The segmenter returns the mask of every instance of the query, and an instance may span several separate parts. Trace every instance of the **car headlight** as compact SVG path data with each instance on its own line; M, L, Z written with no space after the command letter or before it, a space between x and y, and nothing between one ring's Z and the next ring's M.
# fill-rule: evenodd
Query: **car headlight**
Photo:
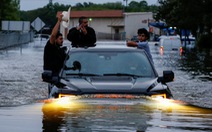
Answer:
M151 95L152 98L157 99L157 98L160 99L160 98L165 99L167 98L167 95L165 94L154 94L156 95Z

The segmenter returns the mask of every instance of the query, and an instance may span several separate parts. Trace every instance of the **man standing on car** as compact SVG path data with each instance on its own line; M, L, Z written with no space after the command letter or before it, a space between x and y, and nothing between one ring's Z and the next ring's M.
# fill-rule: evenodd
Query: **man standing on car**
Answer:
M58 20L52 31L50 38L47 42L44 49L44 64L43 69L46 70L51 70L54 75L58 75L62 67L66 56L65 50L66 49L62 48L63 42L63 38L62 34L58 32L59 27L62 20L63 15L61 14L58 16Z
M74 27L70 29L68 35L67 34L67 38L71 43L72 47L94 47L96 42L96 35L94 29L92 27L88 26L88 21L87 17L82 16L82 17L79 18L79 22L78 26Z

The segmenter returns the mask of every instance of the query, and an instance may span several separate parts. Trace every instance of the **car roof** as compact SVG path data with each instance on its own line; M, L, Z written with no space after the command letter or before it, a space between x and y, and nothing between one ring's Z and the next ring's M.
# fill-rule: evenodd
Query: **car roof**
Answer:
M109 44L107 43L103 44L99 44L97 43L95 47L91 47L75 48L71 48L70 50L71 52L80 51L140 51L140 52L144 51L143 49L139 49L134 47L129 47L125 45L127 44L122 45L124 44Z
M178 36L165 36L163 35L158 38L163 39L180 39L180 37Z

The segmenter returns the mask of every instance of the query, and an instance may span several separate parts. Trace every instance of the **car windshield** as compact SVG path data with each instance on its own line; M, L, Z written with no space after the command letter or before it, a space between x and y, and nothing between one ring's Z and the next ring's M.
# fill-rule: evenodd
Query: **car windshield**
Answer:
M180 39L164 39L164 45L171 45L169 44L178 45L180 44Z
M70 53L67 62L66 60L64 71L65 75L70 75L89 76L124 76L145 77L155 77L154 71L145 53L144 52L112 51L91 51L79 51L81 52L76 52Z

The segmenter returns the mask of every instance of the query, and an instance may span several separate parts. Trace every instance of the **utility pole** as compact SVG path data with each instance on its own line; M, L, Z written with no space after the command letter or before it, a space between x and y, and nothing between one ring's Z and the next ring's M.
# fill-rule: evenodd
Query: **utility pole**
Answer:
M54 0L49 0L49 4L52 4L52 1Z
M126 2L126 5L123 7L124 13L126 8L127 8L128 0L122 0ZM124 4L123 3L123 5L124 5Z

